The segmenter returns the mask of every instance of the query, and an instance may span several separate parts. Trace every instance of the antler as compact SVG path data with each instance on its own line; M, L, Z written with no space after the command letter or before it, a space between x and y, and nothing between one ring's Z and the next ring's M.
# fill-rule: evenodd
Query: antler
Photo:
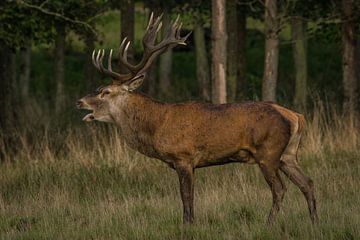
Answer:
M94 66L102 73L111 77L115 80L116 79L124 79L128 80L131 78L131 74L122 74L112 71L112 64L111 66L112 54L113 50L111 49L108 59L108 68L106 69L103 65L103 59L105 55L105 50L103 49L99 49L97 53L97 55L95 49L92 54L92 61ZM96 54L96 58L95 55L95 53Z
M128 62L127 56L130 43L125 37L119 46L119 60L125 67L129 69L130 73L123 74L117 73L112 70L111 63L113 49L111 50L108 59L108 68L106 69L103 65L103 59L106 51L99 49L95 57L95 50L93 51L92 58L93 64L100 72L113 78L113 84L121 84L135 77L146 73L149 68L156 58L159 55L169 49L174 47L179 44L186 45L185 41L190 36L191 32L184 37L180 37L180 33L182 25L179 21L179 15L176 19L170 26L164 39L157 44L155 44L158 32L159 32L162 26L162 14L155 19L153 13L151 13L148 25L142 41L144 50L143 56L141 60L137 65L133 65Z

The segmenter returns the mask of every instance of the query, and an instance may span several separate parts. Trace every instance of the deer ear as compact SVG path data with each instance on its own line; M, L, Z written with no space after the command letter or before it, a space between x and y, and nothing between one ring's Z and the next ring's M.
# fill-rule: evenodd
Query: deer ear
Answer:
M136 77L126 82L122 85L122 88L127 91L133 91L139 87L140 87L143 82L144 78L144 75L143 75Z

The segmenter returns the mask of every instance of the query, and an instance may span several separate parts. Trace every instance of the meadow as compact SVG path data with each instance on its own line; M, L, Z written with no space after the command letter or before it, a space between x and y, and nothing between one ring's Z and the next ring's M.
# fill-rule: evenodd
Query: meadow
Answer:
M360 196L358 192L360 180L359 149L360 144L359 131L355 121L322 104L318 104L313 112L307 114L307 128L300 151L300 164L306 173L314 180L320 220L319 226L312 226L304 197L298 189L285 177L288 190L276 223L270 227L265 224L267 215L271 205L271 193L257 165L228 164L224 166L204 168L196 170L195 200L195 224L187 228L182 227L182 210L177 177L174 171L156 159L149 159L127 148L115 127L99 123L60 126L39 110L32 109L32 120L27 120L13 131L18 147L7 153L0 165L0 239L360 239Z

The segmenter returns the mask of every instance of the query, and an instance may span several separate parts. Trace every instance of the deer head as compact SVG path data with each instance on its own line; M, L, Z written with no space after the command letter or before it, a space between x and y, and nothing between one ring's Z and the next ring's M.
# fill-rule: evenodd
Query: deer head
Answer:
M112 109L117 109L126 103L124 101L131 92L137 89L143 82L150 67L159 55L167 50L172 48L179 44L182 45L186 45L185 41L189 37L190 33L183 37L180 36L181 27L182 25L179 21L179 15L177 18L170 26L164 39L157 43L156 44L157 35L162 26L162 15L161 15L155 19L152 12L142 41L144 51L142 59L137 65L133 65L128 62L127 55L128 49L131 42L124 38L119 48L119 61L130 71L127 73L118 73L112 70L112 63L111 65L113 50L110 50L108 57L107 69L104 67L103 62L105 55L105 50L101 49L97 51L94 50L92 56L92 60L95 67L103 74L112 78L112 84L99 88L91 94L88 95L78 100L76 104L79 109L86 109L92 111L83 118L84 121L91 121L95 120L107 122L114 122L111 113Z

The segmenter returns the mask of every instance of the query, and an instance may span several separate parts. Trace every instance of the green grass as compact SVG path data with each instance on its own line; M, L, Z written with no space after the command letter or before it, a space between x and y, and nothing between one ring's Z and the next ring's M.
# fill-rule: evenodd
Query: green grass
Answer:
M301 164L315 182L320 220L320 225L314 228L310 223L304 198L294 185L287 181L288 190L283 204L283 208L275 225L271 227L265 226L265 220L271 205L271 194L257 166L252 166L236 164L202 169L196 171L196 201L195 206L196 224L186 229L181 228L181 205L176 174L157 160L145 158L125 149L123 154L115 159L97 159L93 161L81 161L73 158L52 160L46 159L26 161L20 160L10 163L3 163L0 167L0 239L180 239L185 236L195 239L358 239L360 235L358 226L360 222L360 196L358 192L360 180L358 158L359 154L332 154L320 158L308 156L302 159Z

